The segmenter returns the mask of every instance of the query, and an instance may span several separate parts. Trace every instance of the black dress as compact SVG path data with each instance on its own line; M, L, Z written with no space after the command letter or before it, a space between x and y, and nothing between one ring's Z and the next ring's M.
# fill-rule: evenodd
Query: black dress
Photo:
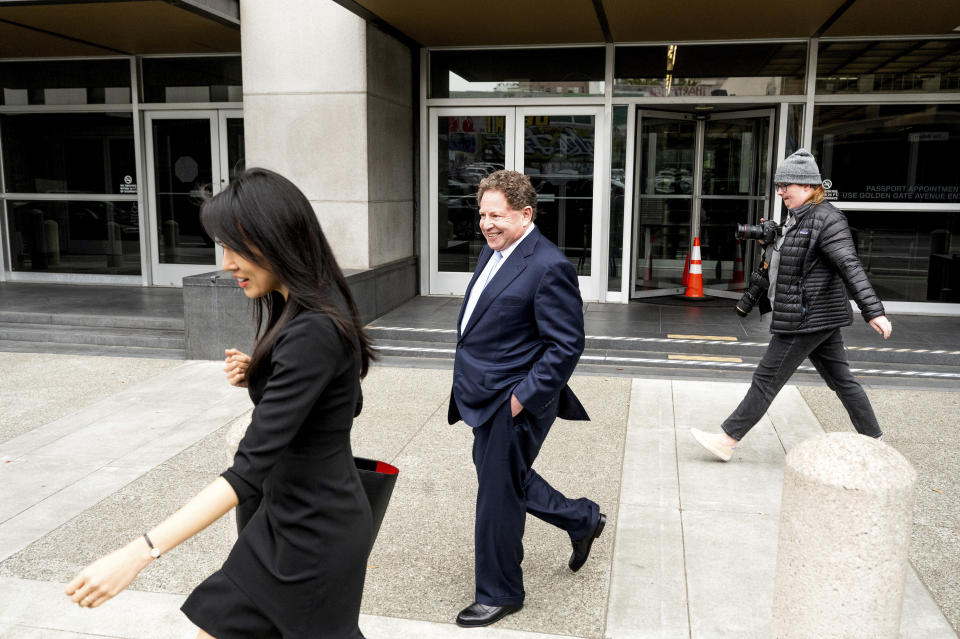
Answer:
M371 538L371 512L354 463L350 442L350 431L359 393L360 358L358 348L349 349L326 314L305 310L281 328L268 360L250 382L249 392L255 407L250 425L241 441L232 467L221 475L233 486L242 505L260 502L221 569L195 588L181 609L197 625L218 639L280 636L285 638L356 639L362 637L357 624Z

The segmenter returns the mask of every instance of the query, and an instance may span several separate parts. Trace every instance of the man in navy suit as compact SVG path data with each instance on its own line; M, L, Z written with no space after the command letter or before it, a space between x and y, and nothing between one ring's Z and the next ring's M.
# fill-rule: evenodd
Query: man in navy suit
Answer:
M448 419L452 425L461 419L474 431L473 459L478 475L475 533L475 601L456 616L460 626L486 626L521 608L525 597L521 566L526 512L567 531L574 547L568 567L577 572L588 557L593 540L602 532L606 519L595 502L585 498L568 500L531 468L554 419L589 420L585 410L567 384L585 345L582 305L576 272L562 252L535 227L537 195L528 177L513 171L498 171L484 178L478 187L479 225L487 244L481 252L458 319L458 339Z

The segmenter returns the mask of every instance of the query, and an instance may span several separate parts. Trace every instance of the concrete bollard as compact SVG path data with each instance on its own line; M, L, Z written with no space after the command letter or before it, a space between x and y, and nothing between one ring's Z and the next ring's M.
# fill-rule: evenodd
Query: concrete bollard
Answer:
M879 441L853 433L831 433L810 438L791 450L786 458L773 603L773 636L779 639L871 638L878 639L899 637L915 496L916 471L900 453Z
M57 222L53 220L45 220L43 223L44 249L48 265L52 266L56 266L60 264L60 251L59 226Z
M163 242L164 250L168 259L176 256L179 248L179 224L173 219L168 219L163 221Z

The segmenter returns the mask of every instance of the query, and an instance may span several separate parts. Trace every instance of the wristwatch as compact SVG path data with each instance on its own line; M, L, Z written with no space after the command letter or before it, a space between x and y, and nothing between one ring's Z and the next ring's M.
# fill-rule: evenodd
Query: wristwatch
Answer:
M147 533L144 533L143 536L150 549L150 555L155 559L160 557L160 550L154 546Z

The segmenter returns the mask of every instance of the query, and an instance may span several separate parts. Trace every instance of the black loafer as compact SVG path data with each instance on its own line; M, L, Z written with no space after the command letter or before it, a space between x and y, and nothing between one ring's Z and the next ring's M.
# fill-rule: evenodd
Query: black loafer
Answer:
M606 514L600 513L596 524L592 532L580 539L572 542L573 552L569 561L569 568L575 572L579 570L588 559L591 549L594 540L600 536L604 528L606 521Z
M477 627L486 626L492 624L506 616L521 609L523 604L503 606L490 606L475 602L464 609L457 615L456 624L462 627Z

